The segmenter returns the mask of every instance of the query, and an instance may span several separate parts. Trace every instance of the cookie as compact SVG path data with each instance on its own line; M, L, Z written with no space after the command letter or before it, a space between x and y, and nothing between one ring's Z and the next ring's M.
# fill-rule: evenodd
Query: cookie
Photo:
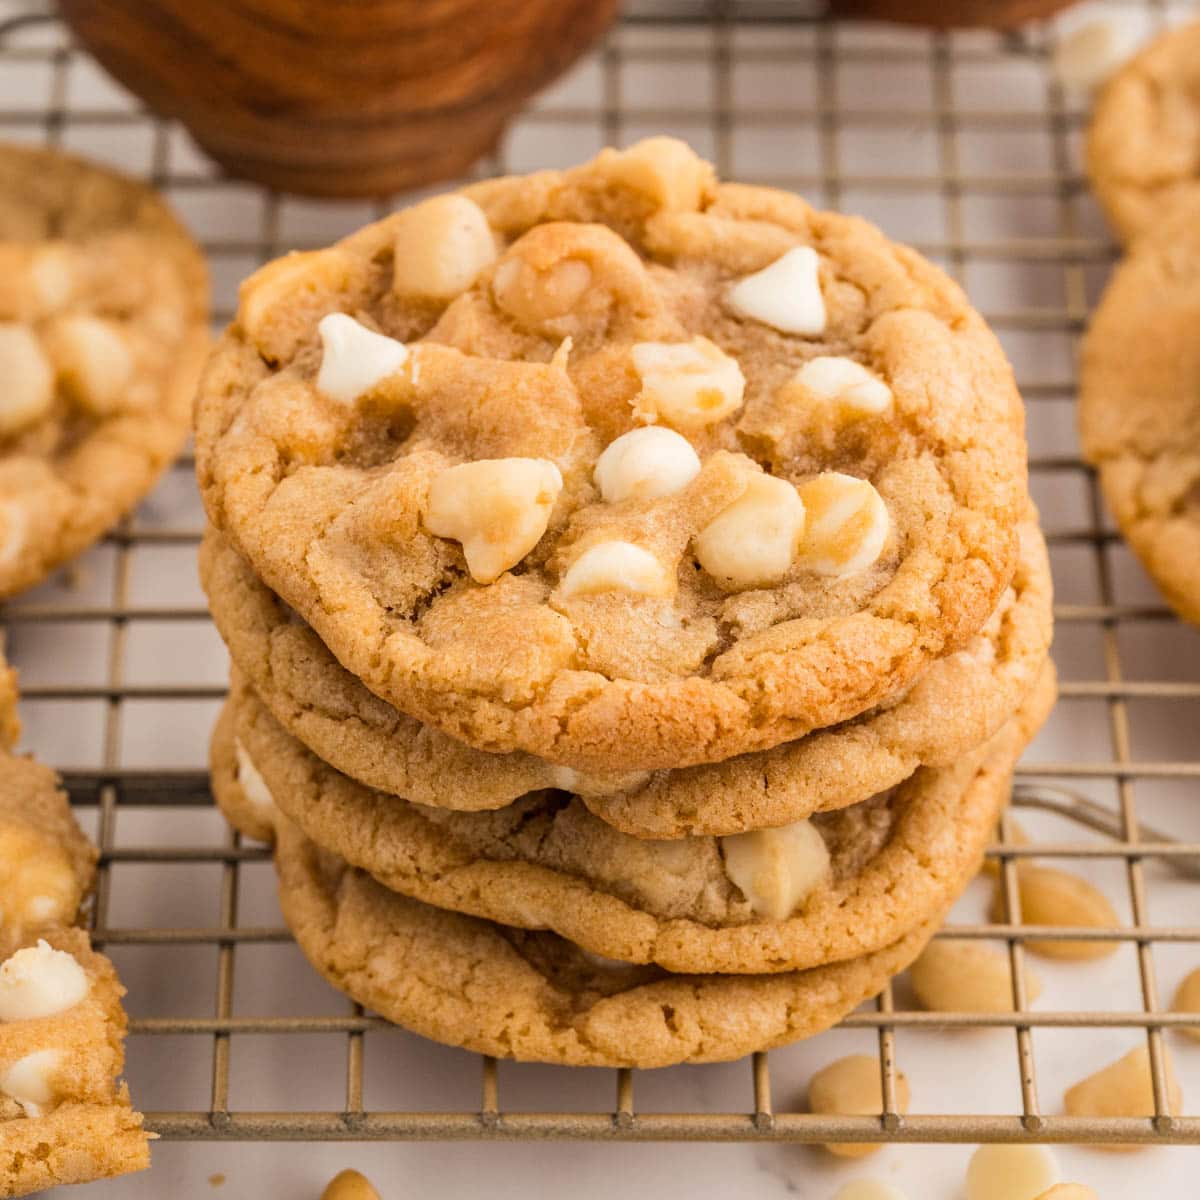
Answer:
M140 1169L148 1165L148 1137L123 1085L119 1084L126 1020L120 1004L124 991L109 960L92 950L86 932L72 927L94 882L97 851L79 828L55 772L31 759L0 753L0 1195L11 1196Z
M21 724L17 710L18 692L18 678L16 670L10 667L0 651L0 751L11 751L19 739L21 732Z
M1200 220L1200 21L1164 33L1136 55L1107 82L1096 99L1085 150L1087 173L1109 222L1124 243L1187 214Z
M276 859L281 907L298 944L318 973L364 1006L426 1038L496 1057L564 1065L650 1068L675 1064L724 1061L811 1036L834 1024L915 959L936 928L933 921L872 955L806 971L765 976L671 975L657 968L599 961L552 933L514 929L429 906L392 892L308 841L287 820L280 820Z
M891 706L799 740L717 764L615 778L575 773L521 752L489 756L399 713L340 666L314 632L265 587L221 535L209 529L201 548L200 567L212 614L238 669L284 727L328 763L366 785L421 804L464 811L498 808L538 788L559 787L583 796L596 814L625 832L641 837L672 838L698 834L721 835L800 820L813 812L852 804L903 781L922 765L947 765L994 734L1029 689L1047 653L1052 625L1049 565L1041 532L1032 522L1022 527L1020 560L1011 587L983 630L964 650L939 658L906 695Z
M1079 421L1084 457L1097 468L1104 497L1127 541L1172 606L1185 619L1200 625L1200 336L1200 214L1200 209L1140 238L1113 275L1092 318L1081 348Z
M132 1109L126 1085L117 1082L123 1067L126 1019L120 1003L124 991L109 960L92 950L83 930L55 927L8 955L0 967L0 1196L18 1196L52 1187L120 1175L149 1167L148 1137L139 1114ZM0 884L0 898L8 895Z
M817 211L787 193L716 182L711 169L680 143L658 138L567 172L488 182L394 215L323 251L276 260L244 282L237 317L210 360L197 400L197 473L209 517L352 673L400 710L486 752L524 751L577 770L602 773L679 767L766 748L855 716L905 689L940 655L963 647L982 627L1012 577L1027 499L1023 415L1010 368L991 332L947 276L864 221Z
M193 391L207 350L208 277L201 253L159 197L142 183L56 151L0 146L0 371L6 383L0 399L0 598L28 588L98 539L141 499L180 450L187 435Z
M673 972L761 974L803 969L880 950L951 903L977 871L1009 791L1011 766L1054 702L1053 677L1049 671L1025 707L991 743L946 769L924 769L889 793L807 822L723 839L639 840L617 832L564 792L535 793L495 813L454 813L421 807L366 789L331 769L291 738L244 686L233 686L233 743L214 746L214 786L219 802L235 814L247 803L264 819L273 804L313 842L368 872L387 888L429 904L514 926L549 929L595 954L632 963L653 963ZM243 799L221 800L236 779Z

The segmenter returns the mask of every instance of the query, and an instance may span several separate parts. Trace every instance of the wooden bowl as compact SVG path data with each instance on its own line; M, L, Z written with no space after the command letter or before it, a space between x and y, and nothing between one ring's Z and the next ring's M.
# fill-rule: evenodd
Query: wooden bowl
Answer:
M939 28L965 27L1011 29L1030 21L1047 17L1077 1L1075 0L831 0L831 12L838 16L900 22Z
M284 190L327 196L377 196L463 175L473 162L494 148L508 120L531 95L567 68L607 28L618 0L152 0L61 0L60 11L78 40L109 72L157 111L183 121L195 139L228 173Z

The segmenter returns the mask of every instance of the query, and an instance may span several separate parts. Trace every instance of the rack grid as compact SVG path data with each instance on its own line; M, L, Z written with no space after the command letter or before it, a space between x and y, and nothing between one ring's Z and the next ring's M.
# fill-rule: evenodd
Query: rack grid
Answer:
M1018 266L1040 279L1053 302L980 304L1001 337L1028 346L1017 375L1031 412L1032 480L1042 499L1063 597L1055 611L1065 641L1094 641L1100 669L1065 673L1060 710L1077 710L1104 747L1099 753L1021 766L1013 808L1056 814L1072 824L1069 840L1018 842L1011 811L991 852L1012 913L1021 860L1116 862L1123 868L1130 921L1107 929L1033 929L1012 921L955 923L953 936L1006 942L1014 981L1014 1013L938 1014L905 1009L892 986L842 1024L876 1035L884 1104L879 1116L820 1117L775 1103L768 1053L747 1059L752 1104L745 1111L665 1113L638 1109L635 1071L615 1071L613 1103L606 1111L517 1112L504 1107L496 1061L482 1058L478 1104L453 1111L380 1111L363 1100L367 1036L385 1023L352 1005L343 1015L241 1015L234 1002L239 948L291 940L285 929L239 920L243 871L268 855L230 832L221 845L194 844L181 834L170 844L127 845L116 835L119 816L143 808L206 810L211 804L206 773L191 763L145 766L128 760L132 705L216 704L225 690L205 676L140 683L128 671L131 638L159 623L206 623L202 603L143 603L132 583L139 551L194 548L200 536L200 509L192 498L183 524L135 513L105 541L112 573L103 589L50 589L6 607L2 617L18 663L37 626L104 632L105 669L85 679L31 680L23 690L27 706L92 704L102 713L95 763L59 762L74 802L92 818L103 857L92 914L96 943L110 947L213 947L211 1015L156 1012L131 1021L131 1057L148 1038L181 1037L212 1042L206 1105L146 1114L150 1129L174 1139L525 1139L969 1142L1000 1141L1200 1143L1200 1116L1168 1113L1164 1056L1168 1030L1200 1019L1164 1011L1154 956L1163 945L1200 942L1200 923L1156 920L1147 878L1200 872L1200 841L1177 840L1146 827L1139 809L1139 789L1165 783L1195 800L1200 761L1187 738L1138 754L1134 706L1200 701L1200 672L1141 676L1136 631L1163 629L1194 665L1194 638L1150 592L1126 586L1127 554L1105 516L1095 480L1063 430L1074 388L1070 369L1050 371L1046 338L1069 342L1083 329L1096 285L1116 253L1088 212L1076 147L1085 114L1057 87L1049 66L1056 34L1052 25L1010 35L880 33L798 15L793 4L659 1L634 5L585 66L596 86L586 103L556 91L532 110L481 174L521 169L521 129L535 126L580 159L599 141L617 143L662 127L690 138L713 156L720 173L795 188L829 205L861 209L885 193L897 208L880 220L936 205L941 228L905 237L970 285ZM28 106L0 107L0 132L18 139L83 149L144 135L149 148L144 174L186 210L197 197L230 186L189 150L175 126L123 101L77 101L70 76L85 61L41 0L0 0L0 72L23 70L46 87ZM988 1026L1013 1034L1020 1098L1007 1113L899 1113L897 1098L897 1032ZM1039 1092L1034 1040L1038 1030L1116 1028L1145 1034L1152 1067L1156 1115L1143 1118L1072 1118L1051 1113ZM243 1111L230 1105L231 1065L243 1036L316 1034L344 1043L344 1104L336 1111ZM1134 947L1140 1006L1114 1011L1031 1009L1021 981L1025 952L1037 939L1066 937L1124 942ZM200 863L220 871L214 925L137 927L112 918L114 881L137 865L178 870ZM248 204L204 242L220 283L289 248L321 244L330 237L291 231L281 196L241 187ZM648 103L628 83L637 64L687 72L708 82L701 102ZM928 103L873 103L861 88L844 103L846 73L872 74L880 88L897 68L928 78ZM1012 63L1027 71L1035 103L973 103L971 80ZM998 202L1035 209L1042 227L978 235L971 206ZM987 171L973 165L970 137L1021 137L1020 161ZM911 139L918 170L878 171L869 149L879 139ZM748 85L797 66L807 81L792 104ZM742 162L738 139L748 134L765 146L771 169L757 175ZM802 170L780 172L772 148L793 138L807 151ZM346 211L345 229L391 210L395 197ZM1168 3L1125 3L1157 26L1172 16ZM1076 596L1066 573L1091 572L1095 593ZM191 463L185 458L172 481L183 489ZM227 289L215 319L230 316Z

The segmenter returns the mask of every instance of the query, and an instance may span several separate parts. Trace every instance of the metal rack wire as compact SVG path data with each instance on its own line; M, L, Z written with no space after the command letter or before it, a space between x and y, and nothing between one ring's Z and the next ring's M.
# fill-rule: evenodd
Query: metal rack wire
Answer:
M127 846L116 837L117 814L150 805L183 808L211 804L203 770L128 766L122 749L131 703L219 700L224 688L191 679L145 685L127 678L130 635L150 622L207 622L202 605L145 604L131 596L133 556L148 547L194 546L200 525L175 528L133 517L107 539L114 556L110 589L102 600L36 599L9 606L2 616L11 633L42 623L107 629L107 668L101 680L33 683L24 690L30 702L92 702L103 706L102 750L97 765L63 768L75 803L94 812L103 861L93 914L96 940L108 947L201 945L216 948L211 1016L160 1013L132 1021L134 1053L139 1039L174 1035L212 1041L207 1104L187 1110L148 1112L148 1126L165 1137L181 1139L508 1139L870 1141L1199 1142L1200 1116L1167 1113L1163 1031L1200 1020L1163 1011L1153 956L1162 943L1200 942L1200 924L1155 924L1148 901L1147 870L1165 864L1186 872L1200 862L1200 843L1173 842L1141 825L1136 790L1147 781L1200 781L1200 764L1182 744L1166 756L1134 756L1130 707L1143 701L1200 701L1200 680L1130 677L1123 632L1175 621L1160 603L1125 596L1114 565L1120 542L1106 522L1094 477L1071 451L1039 445L1034 427L1033 480L1071 481L1086 499L1067 525L1048 520L1052 547L1085 552L1098 584L1096 598L1058 604L1058 623L1099 638L1101 671L1062 683L1063 704L1095 706L1110 748L1103 755L1023 766L1015 806L1060 813L1081 833L1070 841L1017 845L1007 816L994 854L1010 912L1014 912L1019 861L1108 859L1124 865L1132 921L1114 929L1033 929L1016 922L956 925L953 935L1008 943L1017 1011L1004 1014L941 1014L901 1010L892 986L842 1024L876 1033L884 1102L880 1116L820 1117L776 1105L767 1053L748 1060L753 1103L747 1112L641 1112L636 1101L636 1071L615 1071L613 1104L607 1112L516 1112L505 1110L496 1061L482 1059L479 1103L456 1111L374 1111L364 1104L365 1037L383 1023L355 1007L337 1016L246 1016L234 1011L234 979L240 946L288 941L286 929L242 924L238 917L242 871L267 855L230 834L223 846ZM850 206L876 189L926 199L944 211L944 234L910 240L962 278L976 265L1034 264L1054 274L1059 303L987 310L999 332L1070 337L1082 329L1089 306L1089 271L1106 266L1113 254L1107 239L1082 225L1077 202L1085 190L1071 149L1081 121L1048 74L1052 34L1038 29L1017 38L931 35L862 39L821 21L801 21L780 4L636 4L597 55L598 103L547 102L529 120L619 143L633 130L664 127L708 141L722 175L737 175L735 129L811 131L815 157L800 171L771 170L765 180ZM8 0L0 10L0 73L17 65L46 73L45 103L0 111L0 130L49 144L66 144L70 134L136 129L150 134L149 179L176 199L224 186L223 180L180 158L176 130L138 108L73 103L67 76L79 57L39 0ZM898 1031L966 1026L1011 1030L1019 1067L1019 1102L1003 1115L944 1113L904 1116L898 1111L895 1041ZM1156 1114L1143 1118L1075 1118L1048 1114L1038 1088L1034 1031L1104 1027L1143 1031L1150 1049ZM345 1102L338 1111L292 1112L233 1111L230 1104L231 1063L241 1036L315 1034L345 1041ZM1066 936L1133 944L1141 1006L1128 1011L1031 1010L1021 981L1025 950L1035 939ZM218 921L207 927L125 927L111 918L114 877L145 863L167 868L209 863L220 869ZM257 192L254 214L203 240L215 266L264 260L306 240L283 231L280 196ZM844 141L851 127L886 135L917 132L933 146L933 170L883 176L845 162ZM928 105L855 107L841 101L841 71L855 65L867 70L907 64L929 73ZM1045 104L1023 109L958 103L956 76L1016 59L1028 64L1044 86ZM625 93L625 71L640 60L694 67L711 81L707 104L650 107ZM962 136L980 130L1049 138L1045 165L981 174L963 160ZM1044 235L972 236L967 206L978 197L1049 202L1054 220ZM769 70L798 61L810 64L817 87L795 104L741 105L735 72L747 66ZM1030 405L1070 402L1073 380L1040 373L1040 363L1019 381ZM1071 789L1107 788L1117 806L1085 808ZM647 30L681 30L689 36L646 46L631 35ZM787 28L800 36L781 45L749 33ZM511 166L502 155L482 168L493 173ZM1167 6L1149 5L1156 20Z

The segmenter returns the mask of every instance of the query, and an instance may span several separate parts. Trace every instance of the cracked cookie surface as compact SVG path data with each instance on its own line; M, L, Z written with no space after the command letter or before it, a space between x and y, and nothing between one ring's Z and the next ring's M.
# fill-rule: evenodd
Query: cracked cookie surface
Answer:
M922 770L891 792L774 833L661 841L638 840L612 829L566 793L535 793L498 812L467 814L419 807L363 787L328 767L287 734L242 682L234 680L231 717L219 724L212 751L217 801L239 822L243 772L307 838L370 873L386 887L427 903L515 926L549 929L595 954L632 963L653 963L673 972L761 974L808 968L880 950L951 902L976 872L1008 792L1012 765L1049 711L1056 692L1049 667L1023 708L992 741L948 768Z
M1115 232L1127 243L1187 213L1200 220L1200 22L1195 22L1162 34L1134 57L1109 80L1097 97L1086 141L1086 165L1093 188Z
M238 315L205 371L197 409L197 471L209 517L354 676L402 711L486 752L525 751L560 765L599 774L711 762L774 745L855 716L903 690L938 656L966 645L994 608L1016 567L1016 528L1026 504L1023 417L1009 367L988 328L942 272L858 219L818 212L786 193L722 183L681 144L659 139L567 172L491 181L369 227L329 250L277 260L244 284ZM414 242L413 222L445 247L455 269L432 266Z
M1116 269L1091 320L1082 345L1080 364L1079 422L1084 455L1098 470L1103 494L1127 541L1177 613L1200 625L1200 336L1200 213L1198 209L1142 237Z
M178 453L187 435L193 394L207 348L208 277L201 252L154 191L133 179L55 151L5 146L0 147L0 357L6 385L0 400L0 598L22 591L89 546L136 504Z
M1052 627L1049 565L1041 533L1032 521L1022 526L1020 559L1012 583L983 630L962 650L938 659L906 695L888 707L796 741L715 764L623 778L574 774L529 754L487 755L398 712L341 667L313 631L268 589L221 536L210 529L200 551L201 574L213 616L239 671L286 729L332 766L365 784L421 804L466 811L499 808L536 789L563 788L581 796L597 815L628 834L656 838L730 834L799 820L814 812L847 806L900 783L921 765L946 766L993 735L1032 685L1046 655Z

